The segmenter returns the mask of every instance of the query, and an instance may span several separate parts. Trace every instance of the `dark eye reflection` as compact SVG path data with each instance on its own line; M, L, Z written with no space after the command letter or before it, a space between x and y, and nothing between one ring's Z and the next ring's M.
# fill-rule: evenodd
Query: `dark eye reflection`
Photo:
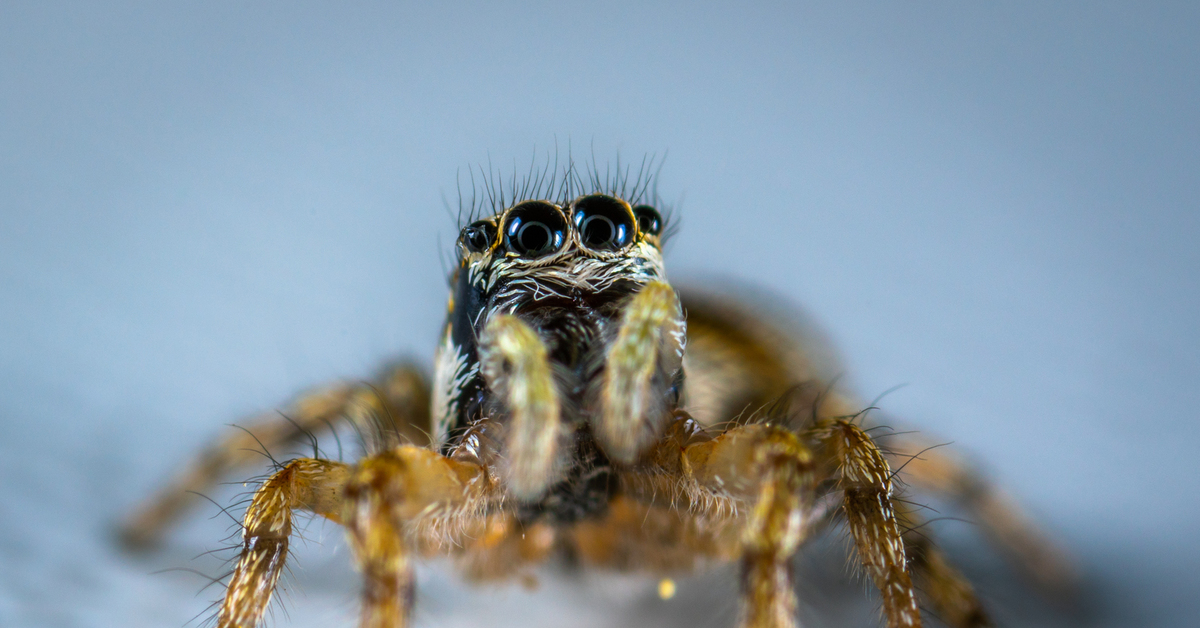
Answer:
M630 242L633 232L632 216L624 203L616 198L604 195L592 195L577 200L573 206L572 219L583 245L590 249L614 251L622 248Z
M463 229L460 235L460 243L470 252L477 253L481 252L489 248L494 240L496 230L494 225L488 221L481 220L475 222Z
M653 207L649 205L638 205L633 208L633 212L637 219L639 229L643 234L656 235L660 235L662 231L663 221L661 214Z
M582 220L579 229L584 241L593 246L610 242L622 237L621 231L623 226L619 227L610 219L604 216L588 216Z
M504 229L505 243L509 250L523 257L536 258L552 253L560 249L566 237L566 224L561 212L555 205L542 201L529 201L513 207L506 216Z

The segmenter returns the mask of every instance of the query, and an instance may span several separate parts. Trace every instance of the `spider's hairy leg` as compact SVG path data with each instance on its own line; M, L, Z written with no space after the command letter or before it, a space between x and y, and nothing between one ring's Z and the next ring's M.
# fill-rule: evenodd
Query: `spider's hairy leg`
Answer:
M489 321L480 337L479 346L481 370L490 388L495 391L510 414L507 438L507 484L510 492L519 499L531 499L538 496L557 479L558 447L562 431L560 406L546 347L534 329L513 315L497 315Z
M742 584L744 601L741 625L747 628L779 628L796 625L796 599L791 572L791 558L797 549L809 524L815 489L812 455L793 433L773 428L754 448L753 455L761 481L758 498L743 534L742 545Z
M250 419L244 428L230 431L189 464L181 474L138 508L121 526L120 533L123 541L134 548L154 545L168 528L195 501L196 493L206 493L233 470L262 463L264 453L286 446L307 434L321 433L344 421L354 424L369 442L369 449L392 447L406 438L418 443L426 442L428 430L428 384L422 370L409 364L400 364L384 374L378 387L347 384L332 385L302 396L283 413L269 413Z
M609 456L626 464L632 463L645 447L655 439L668 416L665 402L667 389L674 384L674 377L681 366L685 333L685 324L678 296L668 283L655 281L648 284L630 300L623 312L617 336L608 350L600 393L602 412L597 428L597 435Z
M921 621L914 588L906 568L905 548L892 500L892 474L884 456L867 433L849 420L820 420L810 428L809 434L821 446L819 451L826 466L837 474L844 496L843 509L862 564L880 591L885 617L890 628L920 627Z
M930 530L922 528L923 520L907 505L899 502L895 504L897 520L905 529L903 536L906 551L909 557L909 567L913 581L931 610L941 621L952 628L989 628L994 625L978 599L972 586L967 580L948 560L932 540Z
M455 460L423 448L403 446L361 460L346 485L343 511L350 544L365 579L360 624L364 628L401 628L408 625L414 593L410 540L413 528L422 524L453 527L484 514L486 503L493 487L485 469L477 464Z
M295 510L308 510L337 522L341 520L342 490L350 474L350 467L338 462L308 458L292 460L265 481L256 491L244 518L243 549L230 581L218 615L218 628L254 628L260 621L268 605L285 562L292 525L292 515Z
M916 488L946 497L964 507L1011 559L1046 591L1069 594L1078 582L1078 569L1073 558L1041 531L1017 500L1007 492L991 483L967 463L944 448L915 434L896 435L889 443L898 463L903 464L904 479Z
M720 519L739 504L750 506L736 551L741 561L742 610L740 624L741 628L788 628L796 626L797 601L791 572L790 559L807 536L818 517L814 507L817 477L813 454L795 434L777 426L756 424L734 427L711 439L697 432L694 420L679 412L674 423L668 428L666 437L644 459L651 464L622 478L632 495L641 500L656 500L663 489L675 491L667 498L698 515Z
M156 544L166 530L196 499L195 493L207 492L229 473L236 469L264 462L263 454L295 440L306 430L315 431L325 429L324 422L335 420L353 397L353 386L338 385L316 391L300 398L287 413L291 421L278 414L266 414L250 419L243 429L231 430L192 461L179 476L144 503L123 523L120 531L123 541L133 547L143 547Z

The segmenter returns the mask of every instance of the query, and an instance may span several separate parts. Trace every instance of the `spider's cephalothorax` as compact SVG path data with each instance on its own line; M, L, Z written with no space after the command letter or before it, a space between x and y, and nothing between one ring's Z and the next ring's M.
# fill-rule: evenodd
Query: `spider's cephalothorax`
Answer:
M835 390L809 338L741 292L677 291L666 282L662 259L663 217L641 203L650 179L600 181L593 170L590 187L569 164L561 179L538 174L506 201L503 186L488 187L494 215L465 225L459 237L448 319L440 339L433 384L418 365L395 364L374 382L334 384L301 397L287 412L265 416L208 450L179 479L133 516L124 530L129 541L151 542L196 491L205 491L232 469L258 460L257 447L277 451L288 443L326 428L352 427L365 445L362 457L350 463L314 455L281 463L254 492L243 518L243 543L216 618L218 628L255 628L261 622L285 563L295 511L308 511L343 525L363 579L361 627L410 627L416 558L452 557L469 579L533 578L535 569L557 556L559 566L672 575L720 562L736 562L740 575L740 628L795 628L798 611L792 556L829 525L844 523L863 571L875 582L888 628L920 627L919 600L953 628L979 628L990 625L971 587L931 542L918 513L893 494L898 473L911 485L959 500L1048 587L1069 583L1069 566L1012 502L955 459L917 437L893 435L886 448L875 445L882 435L863 425L862 406Z
M446 454L472 435L471 427L507 433L505 455L520 457L528 451L535 460L514 459L507 469L520 497L530 500L523 510L529 518L544 515L560 521L576 520L605 508L612 488L607 450L622 443L596 443L596 422L603 420L606 402L606 367L626 311L666 313L671 320L641 339L641 349L661 354L653 372L641 379L644 413L627 425L653 433L677 400L684 344L684 321L671 290L650 290L641 309L628 310L635 296L652 282L665 287L660 240L663 223L661 215L650 205L632 206L622 199L600 193L578 197L564 207L546 200L527 200L464 228L458 240L459 263L453 275L448 319L437 359L433 406L435 441ZM527 394L509 390L506 374L531 351L547 353L549 388L540 408L530 407ZM522 332L531 332L541 343L519 346ZM529 415L529 435L520 430L521 413ZM619 451L625 458L637 452Z

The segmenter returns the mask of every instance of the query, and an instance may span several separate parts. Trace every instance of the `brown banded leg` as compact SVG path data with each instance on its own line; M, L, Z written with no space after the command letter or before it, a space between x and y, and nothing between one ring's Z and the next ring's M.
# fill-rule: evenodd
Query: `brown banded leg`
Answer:
M888 444L898 467L903 464L902 473L904 480L916 488L948 498L964 507L1011 559L1042 587L1051 591L1069 592L1078 582L1078 570L1073 559L1040 530L1016 499L1002 489L990 483L967 463L936 443L912 434L896 435Z
M743 534L742 583L744 604L741 625L747 628L796 626L796 597L792 580L791 559L803 538L812 508L815 485L812 455L791 432L773 431L755 448L754 457L762 478L758 498Z
M669 426L664 439L644 458L651 463L622 477L622 482L635 498L650 502L665 501L687 507L696 514L720 520L731 509L748 508L737 547L741 562L742 606L740 625L744 628L782 628L796 626L796 599L789 562L813 524L816 477L813 456L794 433L775 426L758 424L735 427L713 438L707 438L687 415L677 413L675 421Z
M883 455L867 433L848 420L821 420L809 430L810 436L821 445L820 452L827 467L834 472L844 493L843 506L849 528L861 563L880 591L885 617L890 628L919 627L921 622L915 591L906 568L905 548L892 501L891 470Z
M218 615L218 628L253 628L258 625L270 601L285 562L294 510L307 510L326 517L336 522L340 521L342 490L351 472L348 466L338 462L306 458L291 461L265 481L256 491L244 518L243 548L233 573Z
M333 386L302 396L286 412L267 414L251 419L243 429L233 430L191 462L181 474L140 507L122 525L120 532L123 540L131 546L142 547L155 544L170 525L195 501L196 493L208 492L224 477L236 469L262 462L264 453L284 447L306 434L320 433L344 421L351 423L363 434L370 450L391 447L407 436L424 439L428 428L428 385L422 372L414 366L400 365L386 373L379 388L346 384Z
M922 519L903 503L896 505L898 523L905 529L903 536L906 551L909 558L909 569L915 586L933 614L951 628L989 628L994 625L978 599L973 588L966 578L953 566L932 540L930 530L924 529Z
M597 436L609 456L625 464L631 464L646 446L657 437L668 415L666 391L675 383L674 379L681 366L686 328L678 298L670 285L660 280L649 283L633 296L623 312L616 337L608 349L599 394L602 411L597 427Z
M350 545L363 574L364 584L360 625L364 628L400 628L409 625L414 587L412 564L414 537L453 536L454 532L486 514L493 486L484 468L476 464L458 461L423 448L402 446L364 459L354 470L345 488L344 518Z

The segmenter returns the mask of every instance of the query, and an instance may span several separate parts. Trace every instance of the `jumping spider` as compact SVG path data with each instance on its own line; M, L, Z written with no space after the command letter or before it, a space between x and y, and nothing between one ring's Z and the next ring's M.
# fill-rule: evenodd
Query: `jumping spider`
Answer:
M350 424L362 437L365 455L353 465L314 457L281 463L256 490L244 516L243 545L216 619L220 628L259 626L283 567L296 511L309 511L343 525L364 580L361 626L407 627L414 597L413 562L420 557L451 556L471 580L497 579L520 574L556 555L567 555L576 566L670 575L718 562L738 561L742 628L795 627L797 599L789 562L800 547L833 522L845 524L862 568L879 590L885 622L891 628L920 626L922 605L951 627L990 625L970 585L918 529L921 517L896 496L897 474L914 487L957 500L1043 583L1063 582L1068 575L1061 555L1039 535L1013 502L955 459L910 434L893 436L885 449L862 423L863 407L832 389L798 335L743 299L674 289L666 281L662 254L665 220L646 200L647 184L609 185L595 176L590 182L571 171L530 184L510 202L494 202L494 215L467 224L459 234L448 314L431 386L421 369L407 364L388 369L376 383L334 385L301 397L285 416L261 419L213 446L126 525L126 538L145 543L159 536L194 491L204 490L254 457L248 450L282 445L304 434Z

